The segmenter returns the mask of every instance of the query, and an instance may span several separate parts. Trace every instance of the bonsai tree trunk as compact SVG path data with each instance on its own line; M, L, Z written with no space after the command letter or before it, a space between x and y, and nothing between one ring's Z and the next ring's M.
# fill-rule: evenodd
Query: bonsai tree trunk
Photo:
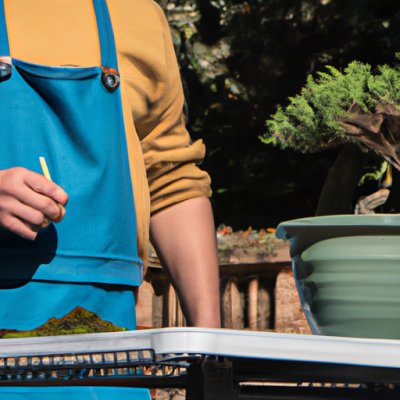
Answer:
M351 139L359 143L361 147L370 149L376 151L385 159L398 170L400 170L400 112L398 108L392 105L384 103L381 103L376 106L375 112L363 112L357 104L353 104L349 110L349 117L340 121L340 123Z
M336 159L334 164L330 170L323 187L318 203L316 211L316 216L338 214L353 214L353 200L356 187L362 174L362 170L367 154L360 149L359 145L348 143L343 146Z

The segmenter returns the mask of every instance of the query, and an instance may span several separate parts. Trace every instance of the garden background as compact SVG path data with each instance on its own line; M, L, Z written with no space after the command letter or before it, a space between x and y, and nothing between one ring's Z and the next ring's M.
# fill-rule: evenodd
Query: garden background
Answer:
M261 142L260 136L266 132L266 121L276 110L278 103L285 107L288 96L294 96L306 82L307 75L314 74L328 64L341 70L354 60L369 63L373 67L379 64L393 63L395 53L400 50L400 5L394 0L158 0L169 20L180 64L187 102L188 126L193 139L203 138L207 147L207 155L201 167L212 176L213 206L217 225L225 224L237 229L274 227L283 220L314 215L325 179L339 152L339 148L308 154L278 148Z

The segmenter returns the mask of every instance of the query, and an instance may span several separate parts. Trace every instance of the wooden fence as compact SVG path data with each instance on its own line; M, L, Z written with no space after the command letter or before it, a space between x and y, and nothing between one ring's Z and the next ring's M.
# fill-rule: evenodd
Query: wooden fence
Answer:
M221 256L220 267L221 306L222 323L224 328L259 330L267 330L291 333L310 333L300 303L295 286L291 270L291 263L288 246L285 242L270 251L263 254L251 252L241 249L230 257ZM157 262L154 253L144 281L140 289L137 311L137 322L139 327L168 327L185 326L185 319L182 312L175 292L162 268Z

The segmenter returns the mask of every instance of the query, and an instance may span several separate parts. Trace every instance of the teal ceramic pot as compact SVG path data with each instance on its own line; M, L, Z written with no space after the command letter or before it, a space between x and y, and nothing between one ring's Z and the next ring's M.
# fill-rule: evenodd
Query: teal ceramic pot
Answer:
M377 338L400 339L400 215L374 214L376 215L342 215L306 218L284 222L279 225L276 234L279 238L290 240L290 246L294 276L306 317L314 334Z

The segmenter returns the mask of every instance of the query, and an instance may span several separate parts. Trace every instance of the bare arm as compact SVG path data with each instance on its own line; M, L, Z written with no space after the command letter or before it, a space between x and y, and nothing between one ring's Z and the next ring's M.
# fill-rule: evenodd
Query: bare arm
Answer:
M61 220L65 215L65 211L64 207L68 199L67 195L61 187L54 183L49 181L40 174L19 167L4 170L0 170L0 226L7 229L20 236L30 240L34 240L39 230L43 227L48 225L50 221L57 222Z
M220 310L219 273L216 240L213 216L209 199L205 197L197 197L179 203L161 211L151 218L151 238L162 264L165 268L177 292L181 305L189 326L213 327L220 328Z

